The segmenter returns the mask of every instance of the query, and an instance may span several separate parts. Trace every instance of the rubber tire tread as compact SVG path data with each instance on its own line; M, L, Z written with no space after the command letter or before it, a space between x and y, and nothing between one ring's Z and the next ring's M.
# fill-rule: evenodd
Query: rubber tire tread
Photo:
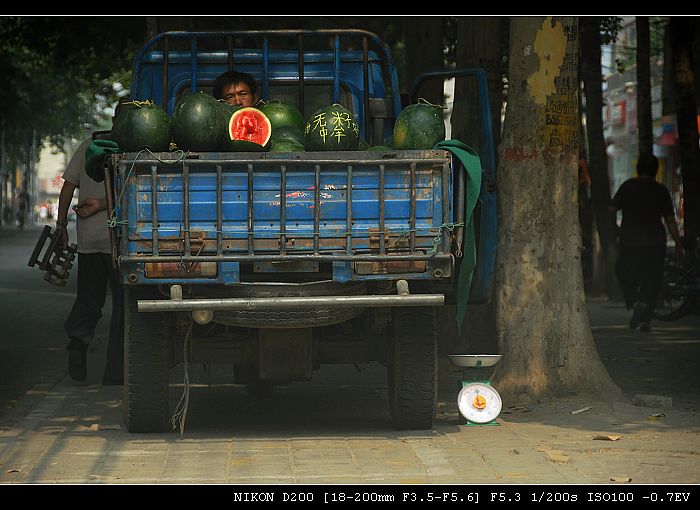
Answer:
M124 327L126 352L127 376L125 389L127 401L127 427L129 432L144 433L163 432L169 428L169 351L170 339L166 329L166 318L163 313L146 313L137 311L137 298L132 291L125 299L125 322Z
M399 429L423 430L432 428L437 400L437 344L435 330L435 316L434 309L429 307L402 307L392 309L393 337L389 344L389 368L388 372L389 406L394 426Z
M686 294L680 301L680 304L674 309L668 312L660 310L657 304L653 312L653 317L659 320L666 321L673 321L681 318L689 313L695 304L696 296ZM663 281L658 300L660 302L663 296L665 282L672 278L674 282L679 282L683 279L683 275L687 273L687 270L672 264L666 264L664 268Z

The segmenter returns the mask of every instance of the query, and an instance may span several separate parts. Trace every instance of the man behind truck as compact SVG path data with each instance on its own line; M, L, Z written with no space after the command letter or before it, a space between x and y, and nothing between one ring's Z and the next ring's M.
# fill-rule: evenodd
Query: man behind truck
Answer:
M93 142L89 139L82 142L64 171L64 183L60 193L56 229L63 247L68 244L67 215L75 189L79 190L78 205L74 207L76 219L78 263L77 292L75 302L63 326L70 341L67 346L69 375L74 381L85 381L87 377L87 348L102 314L108 283L111 291L112 309L105 367L102 380L103 385L122 385L124 368L123 327L123 294L117 270L113 264L109 231L107 225L107 215L104 184L89 177L86 172L86 153ZM118 104L115 114L115 119L120 108Z

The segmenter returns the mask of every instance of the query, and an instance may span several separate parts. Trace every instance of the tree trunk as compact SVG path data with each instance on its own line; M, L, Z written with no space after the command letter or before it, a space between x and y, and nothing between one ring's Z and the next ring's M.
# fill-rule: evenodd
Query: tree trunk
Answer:
M482 67L487 71L493 131L494 145L498 143L500 132L501 105L503 100L503 91L501 61L501 44L503 32L507 30L507 20L501 18L462 17L458 19L458 33L456 47L456 68ZM495 300L491 299L485 304L471 304L467 307L461 332L456 326L454 305L442 307L439 312L440 344L441 352L454 353L497 352L497 343L495 309ZM456 77L451 120L452 131L451 138L462 141L481 153L480 126L476 84L472 78Z
M472 17L464 16L457 19L456 67L460 68L482 67L487 73L494 142L496 147L500 140L501 118L501 109L503 102L502 40L507 39L502 35L508 31L507 18L495 17ZM476 95L476 85L473 79L457 78L455 83L454 106L451 121L453 139L457 139L478 150L479 146L479 118L478 103L475 99Z
M700 192L700 152L698 144L697 109L695 99L695 83L693 65L693 43L695 35L696 22L695 18L671 17L670 22L670 36L675 77L676 105L676 111L681 159L681 168L683 187L684 213L684 234L685 242L691 247L695 246L700 226L700 205L697 197Z
M636 21L637 41L636 50L637 72L637 107L639 138L639 155L653 155L652 115L650 75L650 36L649 17L637 16Z
M611 198L606 151L603 130L602 108L603 102L600 64L601 60L600 17L582 17L580 25L581 55L581 77L583 81L586 100L586 121L588 141L589 169L591 177L591 197L594 213L594 218L602 253L602 263L595 266L604 271L604 275L599 274L598 278L605 278L605 289L609 297L617 299L622 295L615 275L614 266L617 258L616 233L617 228L614 217L609 210ZM594 282L593 287L600 287Z
M508 100L499 160L498 183L500 197L497 272L497 313L499 338L502 348L503 359L493 374L494 386L509 397L531 399L575 393L595 396L600 399L608 399L622 394L605 370L597 354L589 324L584 294L580 261L581 241L577 210L577 173L578 155L577 136L578 102L577 60L577 18L514 17L511 22Z
M444 18L431 16L417 18L413 17L403 18L403 28L406 53L405 79L402 83L405 88L401 93L408 93L415 79L419 74L429 71L440 70L444 69ZM424 83L419 90L419 96L434 104L443 104L443 83L439 80L431 80Z

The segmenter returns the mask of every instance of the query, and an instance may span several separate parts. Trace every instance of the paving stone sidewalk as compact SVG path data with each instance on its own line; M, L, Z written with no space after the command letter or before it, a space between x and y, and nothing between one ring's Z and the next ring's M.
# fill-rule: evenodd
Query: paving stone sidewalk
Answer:
M0 483L138 483L329 484L626 484L700 484L700 392L696 366L700 349L700 318L694 315L673 323L657 323L652 333L633 332L626 328L627 313L619 304L604 302L589 303L589 315L601 358L625 394L625 399L614 403L584 401L575 397L536 404L505 402L498 426L465 426L449 389L442 389L435 426L431 431L401 432L392 429L387 410L385 370L381 365L367 364L359 374L354 367L322 368L311 382L276 388L272 399L250 401L243 387L234 385L226 370L195 371L184 433L130 434L122 427L122 387L102 387L96 374L84 387L73 384L68 377L53 387L37 387L25 397L27 403L0 430ZM672 407L647 407L632 404L635 393L670 397ZM179 400L182 388L178 374L173 377L172 400ZM570 414L589 405L590 410Z

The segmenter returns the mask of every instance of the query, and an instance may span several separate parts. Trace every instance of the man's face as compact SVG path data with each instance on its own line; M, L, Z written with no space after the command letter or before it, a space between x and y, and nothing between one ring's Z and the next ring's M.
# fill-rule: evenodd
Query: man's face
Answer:
M239 82L230 85L223 88L223 100L228 104L246 107L254 106L256 99L247 84L243 82Z

